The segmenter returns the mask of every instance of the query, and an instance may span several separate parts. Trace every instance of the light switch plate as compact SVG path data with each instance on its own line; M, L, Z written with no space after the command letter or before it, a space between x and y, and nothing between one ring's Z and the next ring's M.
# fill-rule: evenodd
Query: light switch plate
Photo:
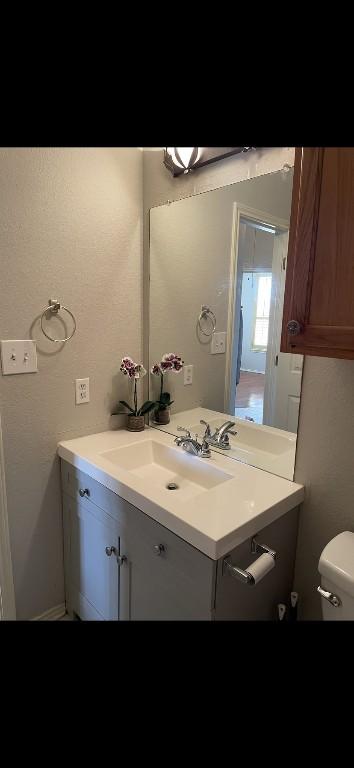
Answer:
M211 347L211 354L218 354L225 353L226 345L226 332L214 332L212 336Z
M30 373L38 372L37 361L36 342L29 340L1 340L1 349L2 371L3 375Z

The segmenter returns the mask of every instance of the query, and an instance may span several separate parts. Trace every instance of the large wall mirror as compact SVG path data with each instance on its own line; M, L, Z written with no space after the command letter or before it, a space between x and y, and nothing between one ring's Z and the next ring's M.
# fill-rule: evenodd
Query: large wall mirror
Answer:
M180 426L202 437L207 429L210 447L233 459L244 462L289 479L293 478L302 371L303 356L280 353L280 342L293 178L293 169L285 169L150 209L150 242L149 355L150 369L156 364L155 373L150 375L150 399L160 401L160 406L151 415L150 424L178 436ZM181 371L179 364L162 357L172 352L185 362ZM173 405L168 406L168 393Z

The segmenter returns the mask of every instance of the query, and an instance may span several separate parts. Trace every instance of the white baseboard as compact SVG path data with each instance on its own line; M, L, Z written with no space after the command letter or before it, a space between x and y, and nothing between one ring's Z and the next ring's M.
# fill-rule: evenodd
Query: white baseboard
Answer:
M57 606L46 611L40 615L34 618L33 621L56 621L60 619L65 615L66 611L65 603L64 603Z

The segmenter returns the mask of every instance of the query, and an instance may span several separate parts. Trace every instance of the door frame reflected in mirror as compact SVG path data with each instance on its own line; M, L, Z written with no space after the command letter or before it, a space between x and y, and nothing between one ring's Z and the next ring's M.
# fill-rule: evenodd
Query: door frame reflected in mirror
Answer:
M274 227L277 232L289 232L289 222L283 219L234 201L233 208L230 271L230 285L227 332L227 353L225 375L224 412L231 414L235 413L236 389L236 379L237 373L236 369L239 325L236 321L237 311L241 305L241 294L242 274L238 275L239 255L239 240L241 219Z

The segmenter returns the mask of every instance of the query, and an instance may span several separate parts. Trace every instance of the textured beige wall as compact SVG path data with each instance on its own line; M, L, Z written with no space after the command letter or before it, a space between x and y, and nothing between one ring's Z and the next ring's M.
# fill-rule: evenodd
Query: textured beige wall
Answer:
M186 363L194 365L192 385L183 386L183 374L167 376L166 388L174 401L172 413L200 406L225 412L225 368L227 355L211 355L211 340L197 332L197 320L203 303L209 305L216 315L216 331L227 331L228 323L233 206L235 202L289 220L292 190L291 174L270 173L260 177L153 208L150 212L150 362L159 361L164 352L173 351L180 354ZM258 263L267 238L273 243L273 238L265 232L240 225L240 259L246 263ZM158 394L158 381L152 379L154 394ZM267 254L272 265L272 250Z
M142 151L134 148L71 149L0 149L0 247L1 269L0 298L0 339L38 338L38 374L0 377L0 407L2 418L10 534L18 618L31 618L63 602L62 525L58 461L56 457L56 441L117 426L122 417L109 417L112 407L120 397L128 395L126 382L118 371L121 356L128 353L137 357L141 355L142 234ZM39 330L38 315L50 296L57 297L73 311L77 320L77 332L73 339L62 347L48 343ZM91 403L75 406L74 379L89 376Z

